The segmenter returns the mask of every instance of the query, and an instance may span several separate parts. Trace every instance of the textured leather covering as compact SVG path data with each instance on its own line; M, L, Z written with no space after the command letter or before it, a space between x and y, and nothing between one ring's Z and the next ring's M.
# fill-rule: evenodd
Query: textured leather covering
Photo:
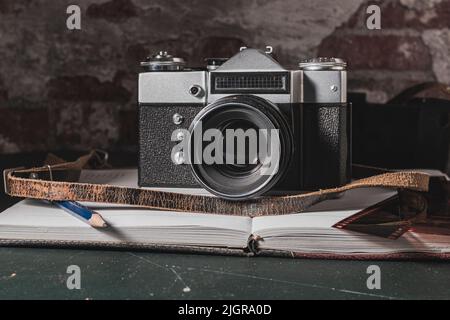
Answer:
M68 248L91 249L131 250L136 250L160 252L179 253L208 254L224 255L247 256L252 256L255 254L248 251L244 248L208 247L198 246L185 246L165 244L155 244L132 242L100 242L66 241L38 240L20 240L0 239L0 246L7 247L29 247Z
M140 105L139 110L139 186L144 187L156 187L160 186L171 187L186 187L199 186L194 178L188 165L175 165L171 159L171 152L173 147L178 142L171 142L171 136L173 131L180 128L187 129L194 118L203 107L203 105ZM172 118L175 113L181 114L185 120L179 125L174 125Z
M294 145L291 163L285 174L273 188L274 192L286 193L332 187L344 185L350 181L351 175L351 105L347 103L340 104L278 104L284 115L289 122L294 135ZM194 178L188 165L174 165L171 159L172 148L177 142L171 142L172 132L176 129L187 129L196 115L205 107L201 104L196 105L188 104L139 104L139 187L190 187L199 186ZM182 115L184 120L181 124L175 125L172 120L172 116L176 113Z
M303 147L303 190L314 190L318 188L324 188L344 185L350 181L351 177L351 104L303 104Z

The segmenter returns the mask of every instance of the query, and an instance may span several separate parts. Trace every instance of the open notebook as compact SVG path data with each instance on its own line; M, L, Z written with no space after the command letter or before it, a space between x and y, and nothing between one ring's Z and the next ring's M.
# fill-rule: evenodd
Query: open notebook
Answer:
M319 203L302 213L279 216L247 217L161 211L115 205L83 203L100 213L110 227L103 229L96 229L49 203L37 200L23 200L0 214L0 244L9 245L70 246L145 248L178 251L197 251L223 253L279 255L342 258L362 257L373 258L422 256L445 257L450 251L450 236L442 236L409 232L395 240L333 227L339 222L367 208L396 195L395 191L379 188L367 188L348 191L340 198ZM136 186L137 170L126 170L82 171L81 182L105 183L128 186ZM200 189L166 189L167 191L202 194L207 192Z

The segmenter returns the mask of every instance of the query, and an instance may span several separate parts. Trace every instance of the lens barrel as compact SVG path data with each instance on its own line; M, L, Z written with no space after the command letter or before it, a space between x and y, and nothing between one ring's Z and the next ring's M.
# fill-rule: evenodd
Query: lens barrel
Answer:
M190 127L189 152L190 164L192 173L200 185L215 195L232 200L242 200L256 197L267 192L279 181L289 164L293 150L293 141L292 134L285 118L276 105L259 97L247 95L239 95L222 98L207 106L197 114ZM212 163L208 164L203 161L204 150L211 141L203 141L203 135L210 129L217 129L223 138L222 142L223 152L221 163ZM261 153L260 147L270 145L274 141L279 145L270 146L278 151L277 170L270 174L264 173L267 163L259 157ZM244 145L245 155L239 154L243 149L238 149L233 136L228 136L228 130L244 133L251 131L257 133L257 145L247 136ZM234 144L233 154L227 149L228 143ZM271 140L274 131L278 132L277 139ZM254 151L256 147L258 158L254 159ZM239 163L238 159L245 159L244 163ZM232 163L227 160L234 159ZM261 135L261 131L267 134ZM272 155L272 151L266 150Z

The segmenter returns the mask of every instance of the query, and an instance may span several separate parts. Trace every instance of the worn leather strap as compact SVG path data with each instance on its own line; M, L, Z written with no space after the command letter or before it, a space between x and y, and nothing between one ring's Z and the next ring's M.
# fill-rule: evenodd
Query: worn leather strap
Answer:
M382 187L423 192L428 191L430 177L426 174L412 171L386 173L358 180L341 187L288 196L266 197L244 201L230 201L211 196L191 195L137 188L100 184L76 183L82 168L94 157L92 153L75 161L56 164L50 167L46 166L28 169L19 169L5 170L4 175L6 193L12 196L37 199L81 201L116 204L121 204L156 209L176 211L245 216L281 215L301 212L314 204L327 199L334 198L344 191L365 187Z

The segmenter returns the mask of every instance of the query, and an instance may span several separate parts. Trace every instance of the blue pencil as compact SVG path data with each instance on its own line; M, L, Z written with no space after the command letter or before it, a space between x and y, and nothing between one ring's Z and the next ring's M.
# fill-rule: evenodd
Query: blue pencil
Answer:
M71 201L52 201L52 203L70 214L86 222L92 226L96 228L103 228L108 227L106 223L103 219L100 214L84 206L77 202Z

